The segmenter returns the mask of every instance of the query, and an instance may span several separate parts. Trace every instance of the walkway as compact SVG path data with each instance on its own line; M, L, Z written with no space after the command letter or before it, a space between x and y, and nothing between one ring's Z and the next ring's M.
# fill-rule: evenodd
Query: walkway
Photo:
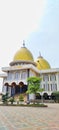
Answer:
M11 107L5 106L0 106L0 130L59 130L59 104L48 104L48 107L46 108L41 108L25 107L13 107L9 106Z

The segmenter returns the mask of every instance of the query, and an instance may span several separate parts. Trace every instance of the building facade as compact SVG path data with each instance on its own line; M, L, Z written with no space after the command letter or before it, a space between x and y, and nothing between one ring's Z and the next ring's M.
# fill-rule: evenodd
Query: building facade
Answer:
M44 89L43 93L39 93L42 94L47 94L49 98L51 96L52 92L57 91L59 91L59 68L51 68L49 63L41 56L41 53L35 62L32 54L25 46L25 43L23 43L23 45L16 53L13 58L13 59L12 63L11 61L8 67L2 67L2 71L5 73L1 74L0 73L0 78L3 78L3 82L2 93L6 94L8 91L9 97L12 96L16 95L17 94L24 93L26 92L28 87L27 82L27 78L32 76L36 76L41 77L42 81L41 82L41 88L45 88Z

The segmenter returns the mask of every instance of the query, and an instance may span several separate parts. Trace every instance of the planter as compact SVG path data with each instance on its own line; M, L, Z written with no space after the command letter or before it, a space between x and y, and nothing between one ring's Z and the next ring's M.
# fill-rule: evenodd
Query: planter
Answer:
M24 104L24 101L19 101L19 104Z
M29 94L29 100L35 100L35 94L31 93L33 94Z

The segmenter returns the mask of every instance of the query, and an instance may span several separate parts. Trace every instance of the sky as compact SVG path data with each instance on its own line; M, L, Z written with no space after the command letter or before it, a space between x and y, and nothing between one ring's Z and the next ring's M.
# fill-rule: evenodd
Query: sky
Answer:
M51 68L59 68L59 0L0 0L0 72L2 72L2 67L6 67L10 65L8 64L12 61L15 54L20 48L22 45L24 39L25 41L25 45L32 53L34 57L34 60L36 60L39 55L39 51L43 57L48 61L51 66ZM1 83L1 79L0 81Z

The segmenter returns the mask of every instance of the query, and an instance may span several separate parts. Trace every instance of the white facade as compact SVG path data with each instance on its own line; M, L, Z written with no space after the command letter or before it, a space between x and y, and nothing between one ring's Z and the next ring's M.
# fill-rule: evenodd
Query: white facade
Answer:
M41 83L41 87L45 89L44 90L43 94L46 93L49 95L51 95L51 93L55 91L59 91L59 68L57 69L51 69L43 70L39 70L33 65L25 65L19 68L17 66L16 68L14 67L8 67L1 69L6 73L4 77L3 76L2 74L0 77L3 77L3 90L2 88L3 93L6 93L8 91L10 97L12 92L12 94L16 94L17 92L16 87L17 85L19 89L19 87L20 82L21 82L26 85L27 85L27 78L33 76L40 76L42 80ZM15 83L15 86L12 85L12 83ZM7 83L7 87L6 85ZM19 91L21 90L17 90Z

